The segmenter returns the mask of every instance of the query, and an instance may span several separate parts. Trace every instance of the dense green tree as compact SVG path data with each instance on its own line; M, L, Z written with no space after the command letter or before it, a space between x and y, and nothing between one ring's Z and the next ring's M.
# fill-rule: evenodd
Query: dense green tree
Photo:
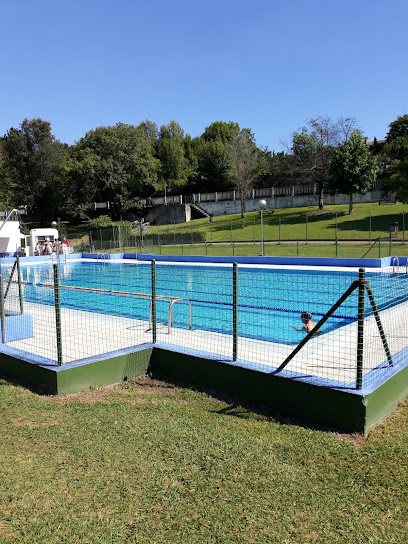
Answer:
M145 188L153 186L157 181L160 164L159 160L155 158L152 144L145 131L141 128L120 123L110 127L99 127L88 132L73 148L71 154L71 162L68 167L70 177L79 185L79 193L83 199L88 201L93 199L111 201L113 214L117 217L138 198Z
M347 142L334 150L333 156L330 165L329 178L330 188L333 192L337 192L349 195L349 214L352 214L353 208L353 193L364 193L368 191L376 178L377 169L377 162L370 152L360 132L355 130Z
M5 176L12 181L15 198L19 205L26 205L29 212L41 221L49 220L55 212L53 208L53 202L57 200L58 192L58 180L61 175L61 168L66 149L54 136L51 131L51 123L38 118L29 120L25 118L18 129L12 127L4 137L3 142L4 166Z
M171 120L168 125L162 125L160 128L159 137L159 141L166 139L171 139L180 145L183 145L184 139L184 131L179 124L175 120Z
M214 140L206 141L203 137L193 139L192 144L197 161L197 170L195 178L195 184L197 191L202 192L220 191L232 188L233 181L231 174L231 158L229 146L220 140Z
M161 177L162 181L165 185L167 191L171 191L175 187L181 188L186 182L188 174L188 164L184 152L184 147L172 138L166 138L161 140L159 145L158 154L161 164Z
M408 113L402 116L398 116L396 120L390 123L389 127L389 131L386 138L388 142L397 140L398 139L408 137Z
M19 205L18 201L15 196L15 185L9 176L6 168L4 160L0 159L0 209L8 210L15 207Z
M238 124L230 121L229 123L218 121L213 123L206 127L204 132L202 136L204 140L209 141L220 141L225 144L231 142L232 136L240 132L240 128Z
M158 128L156 123L147 119L143 121L137 126L137 128L141 128L146 134L153 148L155 149L157 148L159 133Z
M390 169L391 171L385 185L385 190L388 192L394 192L396 196L397 200L402 201L400 202L408 203L408 156L406 159L399 161Z

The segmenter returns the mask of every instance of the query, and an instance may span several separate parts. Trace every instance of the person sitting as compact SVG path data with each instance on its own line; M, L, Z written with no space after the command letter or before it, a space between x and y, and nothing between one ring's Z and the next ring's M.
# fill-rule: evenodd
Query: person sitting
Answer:
M298 328L293 325L289 325L295 330L300 332L303 331L307 333L309 333L316 327L316 323L312 320L312 314L309 312L302 312L301 316L301 320L303 324L303 328ZM315 334L319 334L322 332L319 330L315 332Z

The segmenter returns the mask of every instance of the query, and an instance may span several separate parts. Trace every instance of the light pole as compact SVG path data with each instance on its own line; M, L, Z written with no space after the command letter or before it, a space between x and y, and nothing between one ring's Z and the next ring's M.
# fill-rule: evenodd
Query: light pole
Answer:
M263 231L263 210L265 209L266 205L267 204L265 200L261 199L260 201L259 199L258 205L260 209L261 217L261 256L264 256L264 250Z
M59 265L59 234L57 230L57 237L55 241L56 247L56 249L57 261ZM53 229L57 229L57 223L56 221L52 221L51 226Z

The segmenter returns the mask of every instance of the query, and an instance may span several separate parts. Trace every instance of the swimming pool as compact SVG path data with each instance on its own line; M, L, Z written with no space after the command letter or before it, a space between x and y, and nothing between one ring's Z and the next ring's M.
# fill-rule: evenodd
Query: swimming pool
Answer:
M357 272L343 271L276 269L239 267L237 279L238 307L238 334L242 337L288 344L297 344L304 336L303 332L295 331L290 325L301 327L300 314L304 311L311 311L316 322L327 312L358 276ZM90 262L72 262L60 263L61 303L63 307L148 321L152 287L150 263L127 263L107 262L103 264ZM168 325L170 297L182 298L174 307L174 326L189 329L189 301L192 309L192 328L232 335L233 325L233 284L232 267L175 265L159 264L156 268L157 322ZM52 264L22 265L22 279L24 283L24 297L27 301L54 306L53 273ZM357 290L339 308L323 327L325 333L351 323L357 319ZM399 290L394 288L392 296L383 294L376 287L376 272L366 274L371 282L378 307L396 304L399 300ZM366 303L366 316L372 311Z

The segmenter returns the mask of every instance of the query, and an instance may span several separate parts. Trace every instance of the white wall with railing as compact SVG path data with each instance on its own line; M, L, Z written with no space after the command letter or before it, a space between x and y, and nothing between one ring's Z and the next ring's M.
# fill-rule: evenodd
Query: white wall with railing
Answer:
M208 193L200 193L189 195L168 195L161 197L148 198L138 200L143 207L173 204L180 204L193 203L197 204L209 202L232 201L241 200L241 195L239 191L235 190L229 191L219 191ZM268 188L253 189L247 192L246 200L255 200L261 198L287 197L292 198L304 195L318 195L318 184L300 184L302 185L282 186L276 186ZM94 209L110 209L110 203L108 202L94 202ZM372 191L377 191L381 189L381 180L378 180L373 184Z

